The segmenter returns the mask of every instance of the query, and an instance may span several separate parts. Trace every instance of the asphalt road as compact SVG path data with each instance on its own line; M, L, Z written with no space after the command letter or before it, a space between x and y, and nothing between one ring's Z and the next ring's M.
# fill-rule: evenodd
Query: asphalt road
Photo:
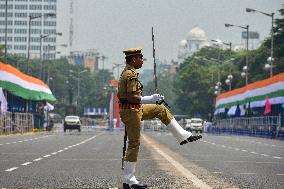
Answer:
M141 182L146 183L153 188L177 188L181 189L194 188L284 188L284 142L280 141L236 136L228 136L204 135L203 140L183 146L178 145L170 133L166 132L143 132L139 160L137 164L137 177ZM108 131L100 129L83 129L81 133L75 131L63 133L62 128L53 132L20 135L0 136L0 188L120 188L122 181L121 161L123 132L119 131Z

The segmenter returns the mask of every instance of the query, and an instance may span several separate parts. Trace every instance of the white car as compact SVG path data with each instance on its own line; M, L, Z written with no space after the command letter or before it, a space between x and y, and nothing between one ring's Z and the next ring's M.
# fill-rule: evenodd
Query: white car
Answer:
M75 116L71 115L72 116L66 116L64 120L64 126L63 124L64 130L65 133L67 129L72 130L76 129L77 130L80 132L81 132L81 122L79 116Z
M203 128L203 120L199 118L193 118L191 119L186 119L186 122L185 129L192 132L193 131L197 132L201 132L202 133L204 129Z

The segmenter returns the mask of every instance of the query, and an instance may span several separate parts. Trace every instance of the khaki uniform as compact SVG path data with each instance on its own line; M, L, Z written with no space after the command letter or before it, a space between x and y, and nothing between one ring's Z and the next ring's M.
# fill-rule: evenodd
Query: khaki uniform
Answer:
M122 73L119 81L118 90L118 97L120 101L120 114L122 121L125 125L127 131L128 141L128 146L125 159L127 161L136 162L139 150L140 142L140 137L141 121L155 118L159 118L164 125L168 125L173 118L174 118L172 114L164 105L150 104L133 104L126 102L126 94L133 91L137 95L142 96L142 89L143 87L139 80L137 71L133 66L126 64L126 66Z

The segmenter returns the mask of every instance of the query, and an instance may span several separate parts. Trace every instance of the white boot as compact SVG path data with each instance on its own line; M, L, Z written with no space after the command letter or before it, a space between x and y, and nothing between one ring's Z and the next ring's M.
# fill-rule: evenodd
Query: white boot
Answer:
M124 168L124 183L125 183L131 186L131 185L140 183L137 181L135 176L134 175L136 166L136 162L132 162L126 161L123 163L125 163Z
M169 124L168 123L167 127L169 130L178 141L180 145L187 144L185 143L192 142L201 138L203 137L200 135L193 136L191 132L184 130L175 119L174 117Z

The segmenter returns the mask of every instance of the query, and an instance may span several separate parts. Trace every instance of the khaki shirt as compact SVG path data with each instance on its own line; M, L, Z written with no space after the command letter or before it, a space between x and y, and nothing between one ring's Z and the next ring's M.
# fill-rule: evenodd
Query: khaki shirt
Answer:
M142 96L142 89L143 87L139 80L139 74L134 67L128 64L126 64L126 66L122 72L119 80L118 89L118 98L122 100L125 100L126 98L126 94L134 92L134 95Z

